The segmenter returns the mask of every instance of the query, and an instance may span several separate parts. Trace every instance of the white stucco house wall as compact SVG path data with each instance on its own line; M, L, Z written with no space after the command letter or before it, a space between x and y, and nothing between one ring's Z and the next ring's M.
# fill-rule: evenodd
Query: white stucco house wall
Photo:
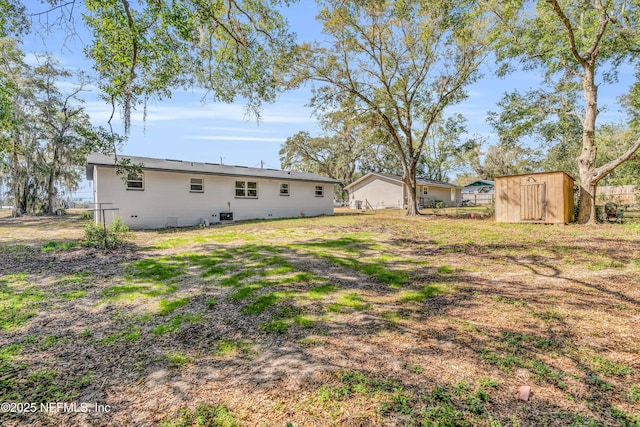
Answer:
M369 208L376 209L395 208L404 209L407 203L404 185L400 176L378 173L369 173L345 187L348 195L349 205L352 209ZM462 203L461 187L446 182L417 178L417 200L419 206L429 206L436 201L442 201L447 206L456 206Z
M129 156L117 156L131 160L131 164L141 164L143 173L139 176L129 175L125 181L116 172L116 163L114 157L91 153L87 158L86 171L88 180L93 181L93 193L96 210L95 221L103 221L100 216L104 213L107 224L111 223L115 215L119 216L126 225L133 229L191 226L206 223L215 223L224 220L240 220L327 215L333 215L333 187L336 181L316 174L176 160Z

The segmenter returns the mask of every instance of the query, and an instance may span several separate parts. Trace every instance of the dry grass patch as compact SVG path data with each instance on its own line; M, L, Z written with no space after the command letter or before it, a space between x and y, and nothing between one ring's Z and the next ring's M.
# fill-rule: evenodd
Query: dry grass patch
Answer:
M0 400L91 402L112 405L109 413L4 414L3 425L193 425L202 422L214 425L409 425L493 426L559 425L563 426L640 425L640 280L637 275L640 256L640 233L636 226L607 224L597 227L496 224L492 222L434 217L405 218L394 211L377 214L255 222L201 229L133 232L130 246L108 253L80 246L82 221L72 218L44 220L26 218L4 222L0 235L0 328ZM524 384L532 387L530 402L517 400L517 390Z

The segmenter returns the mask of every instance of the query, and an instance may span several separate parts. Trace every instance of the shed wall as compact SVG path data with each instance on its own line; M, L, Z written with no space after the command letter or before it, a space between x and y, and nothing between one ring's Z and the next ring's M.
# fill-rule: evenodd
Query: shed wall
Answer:
M536 174L500 177L496 178L496 207L495 216L497 222L530 222L553 223L566 223L573 220L573 180L562 172L554 172L545 174Z

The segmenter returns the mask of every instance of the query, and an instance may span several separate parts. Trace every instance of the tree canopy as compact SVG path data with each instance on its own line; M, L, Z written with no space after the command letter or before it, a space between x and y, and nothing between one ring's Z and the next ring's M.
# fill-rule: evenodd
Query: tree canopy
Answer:
M223 0L212 2L189 0L179 2L164 0L84 0L87 11L83 18L92 34L92 43L85 51L93 61L105 99L123 108L126 130L128 126L130 108L137 103L144 102L149 98L170 97L172 89L196 86L206 89L213 101L231 102L240 98L246 101L249 113L259 116L261 103L274 101L279 88L279 73L288 65L295 39L288 31L288 25L275 6L289 5L291 0L256 1L252 0Z

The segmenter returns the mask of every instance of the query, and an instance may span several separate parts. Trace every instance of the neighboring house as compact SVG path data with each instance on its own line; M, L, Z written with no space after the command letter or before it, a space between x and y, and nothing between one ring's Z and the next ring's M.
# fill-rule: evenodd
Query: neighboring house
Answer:
M348 194L349 206L354 209L368 208L373 209L398 208L405 208L407 203L405 187L400 176L378 173L369 173L345 187ZM447 206L456 206L461 204L462 199L460 187L446 182L417 178L417 201L419 206L431 207L436 201L441 201Z
M93 181L95 209L113 209L104 211L106 222L110 223L115 215L120 216L125 224L134 229L188 226L218 222L222 220L242 220L327 215L333 215L333 188L335 180L315 174L187 161L127 156L118 156L131 160L131 164L142 164L143 173L139 175L129 175L126 180L116 174L115 158L99 154L90 154L87 159L87 179ZM101 221L100 211L96 211L96 221Z
M485 180L477 180L471 183L470 183L462 188L462 196L465 201L464 204L475 205L489 205L493 203L495 195L495 181Z

